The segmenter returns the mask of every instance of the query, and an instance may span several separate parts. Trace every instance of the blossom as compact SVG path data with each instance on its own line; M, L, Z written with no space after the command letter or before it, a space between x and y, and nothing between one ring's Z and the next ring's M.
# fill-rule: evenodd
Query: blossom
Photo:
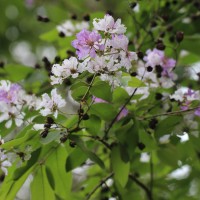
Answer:
M53 89L51 92L51 96L50 96L46 93L42 95L42 100L39 107L40 107L40 112L43 116L47 116L48 115L53 114L56 119L58 114L58 109L63 107L67 104L66 103L64 99L62 99L61 95L57 94L57 89Z
M7 154L6 156L5 151L1 150L0 151L0 164L1 170L5 173L3 174L8 175L8 171L7 168L11 166L12 165L7 159Z
M146 66L156 67L154 66L158 65L162 65L164 56L164 52L156 49L152 49L154 50L147 50L146 54L147 55L143 57L144 61L146 61Z
M78 62L77 58L73 57L68 58L70 59L65 59L62 64L63 65L55 64L54 64L52 68L52 72L53 76L51 76L51 83L52 85L57 84L61 84L65 78L67 78L71 76L73 78L77 78L79 74L79 72L82 72L81 67Z
M18 94L21 89L21 87L17 84L12 84L10 83L12 82L3 80L1 81L0 82L0 101L2 101L8 103L16 103L16 102L18 99Z
M58 26L57 25L57 30L60 32L64 33L66 37L67 36L72 36L77 32L83 29L88 29L89 27L89 23L84 21L76 23L74 22L73 24L71 20L66 20L64 23Z
M122 24L121 23L121 19L117 19L117 21L115 22L113 17L107 14L108 15L105 15L103 19L98 19L96 17L93 21L93 25L95 30L102 31L107 32L105 33L116 34L122 34L126 32L126 27Z
M17 127L21 126L23 123L24 115L26 115L22 112L21 111L21 106L19 105L18 107L9 105L5 103L0 103L0 123L4 121L7 121L5 125L7 127L5 128L10 128L12 126L12 122L14 121Z
M89 55L93 58L96 56L96 51L98 50L102 50L104 49L104 45L100 44L101 36L100 34L99 34L95 31L90 32L90 31L84 29L76 35L77 37L77 39L73 41L72 42L72 46L78 50L76 52L80 60L81 59L82 59Z

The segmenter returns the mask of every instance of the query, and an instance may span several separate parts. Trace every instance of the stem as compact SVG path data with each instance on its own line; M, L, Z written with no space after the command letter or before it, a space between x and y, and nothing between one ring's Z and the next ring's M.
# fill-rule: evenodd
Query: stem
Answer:
M138 119L143 120L154 118L161 116L176 115L178 115L182 113L189 112L194 110L200 108L200 106L199 106L185 110L176 111L172 112L164 113L159 114L146 117L142 117Z
M136 92L138 88L135 88L133 92L126 102L125 103L121 108L120 110L110 124L108 128L105 132L104 139L107 139L108 134L110 130L114 124L118 117L122 111L130 101Z
M148 200L153 200L151 192L148 187L138 180L134 175L130 174L129 177L129 178L135 182L138 186L144 190L147 196Z
M94 187L94 189L87 195L86 200L89 200L96 191L104 184L105 184L106 181L114 175L113 171L112 173L100 181L100 183Z
M150 190L151 196L153 199L153 186L154 176L153 163L152 154L151 152L150 163Z

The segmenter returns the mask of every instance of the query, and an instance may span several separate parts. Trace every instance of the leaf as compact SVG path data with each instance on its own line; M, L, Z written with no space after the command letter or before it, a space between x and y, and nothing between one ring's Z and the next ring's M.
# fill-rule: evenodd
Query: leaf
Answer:
M107 103L97 103L95 104L94 104L91 106L90 113L95 115L101 118L106 121L112 120L117 114L116 110L115 110L111 104Z
M72 135L70 135L69 138L75 141L78 146L79 146L83 153L85 153L88 157L89 158L96 163L102 168L103 168L104 170L105 166L102 160L94 153L87 148L84 143L79 137Z
M116 146L112 148L111 155L111 163L114 174L114 177L117 182L119 182L120 185L124 188L126 185L128 181L128 179L130 168L130 163L128 162L126 163L121 159L119 147Z
M161 148L157 151L157 154L161 162L173 167L177 167L178 163L178 161L180 158L179 152L178 152L177 148L173 145L170 144Z
M183 116L170 116L168 117L163 120L159 122L155 130L156 137L158 138L164 135L169 134L173 131L174 127L181 122L183 118L181 117Z
M47 166L46 170L47 174L47 177L52 188L58 196L62 199L69 199L70 191L71 193L72 181L72 177L71 173L67 173L65 169L65 162L67 158L68 154L66 150L63 146L60 146L60 147L56 149L52 155L48 158L47 162Z
M75 148L71 154L70 153L66 160L65 166L66 172L68 172L72 170L77 167L83 163L84 163L87 158L87 157L82 151L80 148Z
M135 77L133 77L129 75L129 76L126 75L122 77L122 81L123 85L133 87L135 88L140 87L144 87L145 85L141 80Z
M96 81L90 91L92 95L94 95L96 97L100 98L109 102L111 101L112 97L111 86L107 83L103 81L97 81L97 83Z
M112 101L113 103L122 104L129 98L129 95L126 91L126 90L120 87L116 87L118 88L114 89L113 94L112 100L113 99Z
M100 131L101 126L101 122L100 118L94 115L90 115L90 116L89 120L85 120L84 122L84 126L88 133L92 134L93 135L98 135Z
M52 42L57 40L58 38L58 31L55 29L51 30L51 31L41 34L39 38L42 40L49 42Z
M29 170L25 171L21 175L18 180L13 180L11 174L12 176L10 169L9 170L9 174L4 180L3 185L1 185L0 192L0 199L3 200L11 200L15 199L17 193L22 186L25 181L30 174L32 172L33 168L29 168ZM11 168L16 169L16 166L13 165Z
M42 138L41 136L40 141L40 142L45 145L46 144L52 143L51 142L56 140L60 138L60 131L49 131L48 135L46 136L48 137Z
M44 200L55 200L55 196L53 191L50 186L48 180L46 173L45 166L43 165L41 165L37 171L35 175L32 183L31 184L31 199L34 200L39 200L37 199Z
M10 64L5 66L5 70L7 74L8 77L6 78L14 82L17 82L22 80L26 78L28 74L33 72L34 69L33 68L21 65L16 65Z
M73 90L72 91L72 96L74 100L79 101L81 100L86 93L88 89L88 87L86 86L80 86L80 87Z

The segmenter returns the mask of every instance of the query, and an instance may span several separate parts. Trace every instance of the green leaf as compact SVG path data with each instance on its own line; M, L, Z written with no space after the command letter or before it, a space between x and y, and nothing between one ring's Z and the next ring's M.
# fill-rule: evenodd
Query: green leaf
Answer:
M46 173L45 166L43 165L41 165L38 170L37 170L32 183L31 184L31 199L34 200L39 200L37 199L44 200L55 200L55 196L53 191L50 186L48 180Z
M111 163L114 174L114 177L117 182L123 187L125 187L127 183L129 175L130 167L130 163L128 162L126 163L121 159L119 147L116 146L112 148L111 155Z
M171 134L171 133L176 125L180 123L182 121L183 117L181 116L170 116L168 117L163 120L159 122L155 130L156 137L158 138L162 136L167 134Z
M88 89L88 87L86 86L80 86L79 88L72 90L72 96L74 100L79 101L81 100L86 93Z
M42 40L49 42L52 42L58 40L59 35L58 37L58 31L55 29L52 30L48 32L42 34L42 36L41 34L39 38Z
M95 82L90 91L92 95L94 95L96 97L100 98L109 102L111 101L112 97L111 86L107 83L103 81L98 81L96 82Z
M104 120L108 121L113 119L117 114L116 110L115 110L111 104L107 103L98 103L94 104L91 106L90 113L95 115L103 119Z
M79 137L72 135L70 135L69 138L75 141L77 145L81 148L82 152L86 154L88 157L89 158L96 163L102 168L103 168L104 170L105 166L102 160L94 153L87 148L84 143Z
M126 76L122 76L122 81L123 85L133 87L135 88L140 87L144 87L145 85L141 80L135 77L128 75L124 75Z
M113 99L112 101L113 103L122 104L129 98L129 95L126 91L126 90L120 87L116 87L118 88L114 89L113 94L112 100Z
M40 142L45 145L46 144L52 143L51 142L56 140L60 138L60 131L49 131L48 135L46 136L48 137L42 138L41 136L40 141Z
M100 118L94 115L90 115L90 116L89 120L86 120L82 123L84 123L84 126L88 133L92 134L93 135L98 135L100 131L101 126L101 122Z
M176 146L170 144L166 146L164 146L157 151L157 154L161 162L173 167L177 167L178 163L179 158L180 160L180 155L177 148L176 147Z
M8 77L7 78L12 81L15 82L21 81L22 80L26 78L28 74L32 73L34 69L33 68L21 65L16 65L10 64L5 66L5 70L7 74Z
M84 154L80 148L75 148L72 153L70 153L66 160L66 162L65 167L67 172L68 172L79 166L83 163L84 163L87 158L86 154Z
M66 150L63 146L60 146L60 147L56 149L52 155L48 158L47 163L47 177L52 188L58 196L62 199L68 199L70 194L72 183L72 177L71 173L67 173L65 169L65 162L68 155L67 151Z

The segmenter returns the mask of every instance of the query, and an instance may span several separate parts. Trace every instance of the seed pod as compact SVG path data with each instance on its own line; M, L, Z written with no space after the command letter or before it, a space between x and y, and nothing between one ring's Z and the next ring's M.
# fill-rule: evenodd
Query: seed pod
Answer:
M48 134L49 130L48 132L48 129L46 129L40 134L42 138L46 138Z
M184 33L180 31L176 33L176 39L179 44L184 38Z
M131 74L130 75L134 77L137 76L137 72L131 72Z
M76 142L74 141L70 141L69 146L70 144L70 147L74 148L76 146Z
M153 67L149 66L147 68L148 73L149 71L150 73L153 69Z
M149 127L152 129L155 129L158 122L159 121L155 118L154 118L152 119L151 119L149 123Z
M138 145L137 145L140 150L141 150L145 149L146 145L145 147L145 144L144 144L140 142L139 141Z
M143 59L144 55L143 52L140 51L138 52L137 53L138 58Z
M160 50L164 50L165 49L165 45L162 43L158 43L156 46L157 49Z
M59 31L59 37L63 38L64 36L65 38L65 33L61 31L60 33Z

